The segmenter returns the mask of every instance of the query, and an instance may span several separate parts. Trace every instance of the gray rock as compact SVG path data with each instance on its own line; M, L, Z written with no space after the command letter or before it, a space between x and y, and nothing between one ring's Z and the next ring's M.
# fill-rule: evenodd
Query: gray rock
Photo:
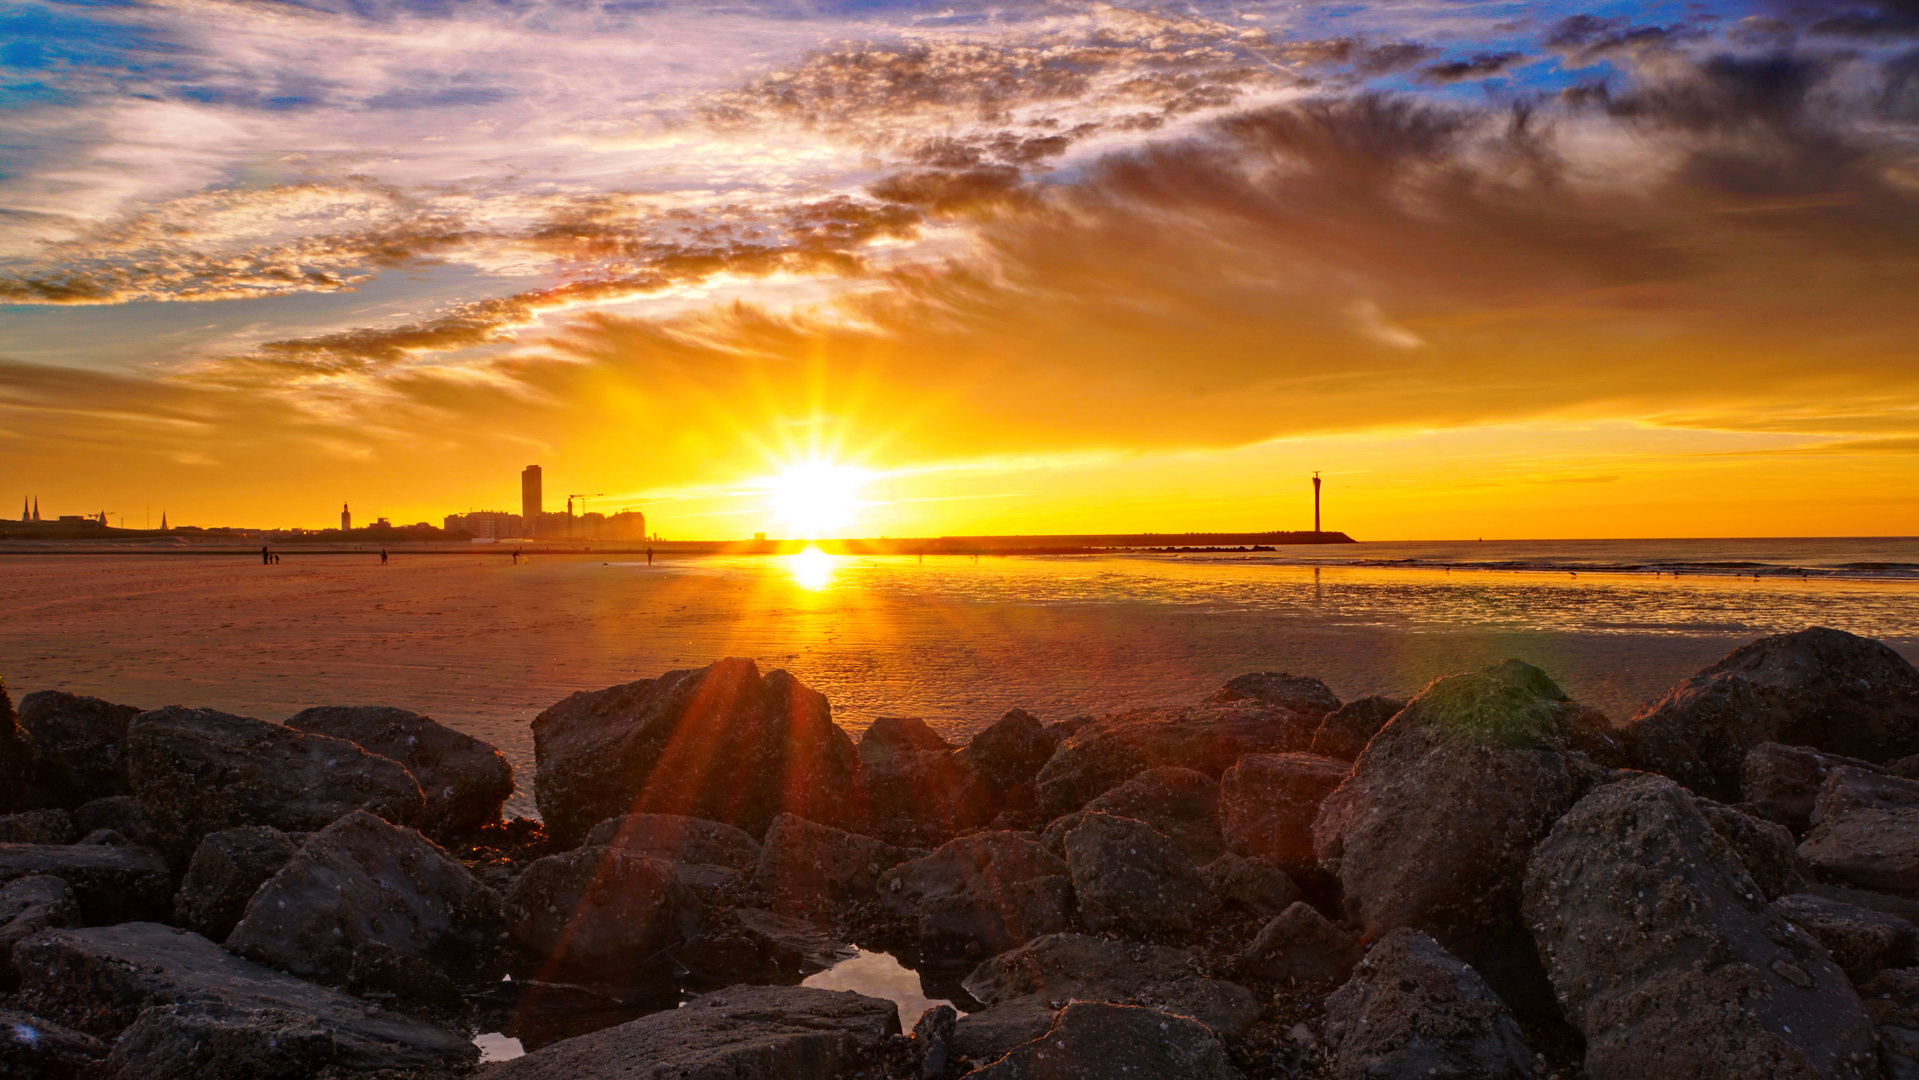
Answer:
M723 867L749 873L758 865L762 852L761 845L746 833L730 825L677 815L632 814L608 819L595 826L586 837L585 846L608 846L673 862Z
M1818 793L1830 770L1839 766L1850 766L1870 772L1887 771L1862 760L1824 753L1811 748L1764 741L1747 752L1740 767L1740 795L1743 802L1761 816L1785 826L1797 837L1809 828Z
M1242 675L1230 680L1207 700L1218 703L1250 700L1284 708L1316 724L1342 707L1336 694L1322 681L1316 678L1280 672L1257 672Z
M1264 859L1243 857L1229 852L1200 868L1209 889L1224 903L1238 904L1258 915L1271 918L1301 898L1301 890L1291 877Z
M1250 992L1239 984L1199 975L1197 957L1188 950L1116 941L1086 934L1051 934L981 963L961 984L987 1008L960 1018L955 1038L958 1052L976 1061L989 1061L1018 1044L1042 1037L1051 1026L1057 1008L1069 1001L1095 1001L1143 1005L1194 1018L1226 1038L1236 1038L1248 1031L1259 1017L1259 1005Z
M1821 787L1812 820L1813 825L1798 851L1824 881L1919 900L1919 782L1843 766L1832 769Z
M1226 843L1236 854L1264 858L1296 878L1317 871L1313 829L1322 802L1345 781L1353 767L1349 761L1309 753L1247 754L1223 774L1220 787L1220 819Z
M767 832L754 879L757 886L775 896L781 903L798 909L871 899L875 894L882 874L893 867L927 853L922 849L896 847L870 837L827 826L789 814L779 815Z
M536 797L549 834L562 846L576 845L594 825L612 816L635 812L676 814L729 823L758 836L784 811L828 824L851 824L857 815L856 784L857 756L850 738L832 721L827 700L782 670L761 674L752 659L728 658L702 669L673 671L658 678L570 696L535 718Z
M1038 1039L1012 1048L1004 1057L967 1075L978 1080L1109 1080L1121 1076L1176 1077L1186 1080L1239 1080L1241 1074L1230 1063L1224 1044L1208 1026L1185 1016L1137 1006L1076 1002L1062 1008L1050 1030Z
M1883 763L1919 752L1919 671L1885 644L1833 629L1816 627L1800 632L1758 639L1686 680L1662 698L1647 706L1628 724L1625 733L1633 766L1667 775L1703 794L1727 802L1735 800L1745 754L1763 742L1778 742Z
M80 912L73 892L64 879L43 875L16 878L0 888L0 989L11 988L17 975L9 961L15 943L42 930L80 925Z
M1065 835L1078 826L1087 813L1096 812L1143 821L1164 835L1196 863L1209 863L1227 850L1220 823L1220 785L1202 772L1179 767L1147 769L1089 802L1085 808L1051 822L1042 835L1042 842L1049 850L1064 857Z
M396 826L363 811L352 812L310 838L289 861L255 892L225 944L240 956L301 976L339 983L349 978L357 948L370 942L386 946L407 957L428 961L451 973L474 975L486 969L503 922L498 896L477 881L468 870L415 830Z
M210 832L250 825L269 825L289 832L319 830L354 810L365 810L398 824L418 821L422 805L419 786L403 765L342 740L310 734L251 718L175 706L139 714L129 726L129 775L151 842L176 865L185 866L201 838Z
M1066 859L1080 917L1089 930L1132 936L1193 933L1219 905L1198 868L1171 841L1141 821L1092 812L1066 837Z
M1774 911L1825 947L1833 960L1858 985L1880 970L1910 965L1919 959L1915 954L1915 944L1919 942L1919 929L1903 918L1811 894L1796 894L1779 897L1772 905Z
M0 679L0 814L34 807L36 789L34 783L34 754L31 738L20 726L4 681Z
M73 843L81 834L69 813L61 809L41 809L0 816L0 843L64 845Z
M254 826L211 833L201 840L172 900L176 923L216 941L224 941L244 914L247 905L258 888L282 869L300 850L286 834L269 826Z
M932 853L900 864L881 876L878 892L885 912L913 927L921 953L931 964L972 963L1067 927L1072 893L1065 862L1049 852L1029 833L999 831L977 833L951 841Z
M482 1071L483 1080L644 1080L790 1080L794 1078L850 1076L862 1068L870 1069L881 1040L901 1032L895 1003L858 994L797 987L736 986L691 1000L686 1005L560 1042Z
M501 807L514 790L513 770L504 755L489 744L416 713L387 706L325 706L304 710L285 721L290 728L349 741L370 752L399 762L413 774L423 795L423 810L417 826L430 837L443 840L464 835L501 821Z
M12 1080L92 1080L107 1053L107 1045L88 1035L30 1014L0 1007L0 1075Z
M1791 834L1782 824L1758 819L1737 809L1698 796L1694 803L1710 826L1731 845L1766 897L1770 899L1805 890L1811 885L1811 868L1799 855Z
M100 925L139 919L166 917L171 907L172 879L165 861L155 852L146 848L77 845L0 844L0 885L28 876L46 875L61 878L72 888L85 924Z
M1533 1080L1535 1059L1510 1011L1479 974L1418 931L1400 927L1375 944L1345 984L1327 1002L1327 1040L1335 1049L1330 1074L1339 1080L1423 1080L1432 1076L1479 1080ZM1683 1074L1650 1071L1645 1077Z
M1709 826L1690 794L1664 777L1644 775L1599 787L1562 818L1535 851L1525 880L1525 911L1566 1018L1586 1036L1586 1071L1593 1080L1661 1075L1870 1077L1877 1073L1873 1028L1851 985L1822 946L1772 910L1733 849ZM1799 1063L1791 1073L1777 1071L1784 1060Z
M1882 971L1860 984L1858 988L1862 1000L1878 1031L1881 1062L1887 1080L1919 1080L1919 966Z
M1333 983L1344 982L1361 958L1361 949L1350 935L1324 918L1319 912L1304 902L1295 902L1265 925L1241 957L1242 970L1266 979Z
M507 894L506 902L513 938L547 958L550 971L569 978L626 980L663 969L669 950L699 935L702 905L666 861L612 847L587 847L537 860L521 874Z
M911 1036L920 1057L919 1080L941 1080L953 1055L953 1043L958 1014L952 1005L942 1004L925 1011L916 1023Z
M1802 891L1833 901L1891 915L1919 926L1919 901L1870 891L1822 883L1815 881Z
M465 1037L236 957L199 935L153 923L136 922L107 927L45 931L23 940L15 947L15 962L23 979L18 1001L31 1011L101 1038L113 1038L135 1023L143 1011L155 1005L214 1003L241 1009L275 1010L309 1017L333 1037L336 1065L349 1070L412 1069L468 1064L478 1057L473 1044Z
M1034 779L1039 811L1049 820L1078 810L1096 797L1148 769L1169 766L1186 767L1216 778L1244 754L1301 751L1310 745L1315 723L1285 709L1252 700L1216 704L1150 709L1102 717L1087 724L1060 745Z
M41 691L22 697L18 709L20 726L26 730L34 743L36 780L60 805L72 807L99 798L130 795L126 753L129 722L143 710L136 707L58 691Z
M106 1080L305 1080L333 1062L337 1053L332 1035L315 1018L282 1009L244 1008L221 1002L195 1002L148 1007L115 1041L106 1062Z
M1373 736L1406 706L1405 700L1382 696L1368 696L1346 703L1323 719L1315 732L1310 753L1351 761L1356 759Z

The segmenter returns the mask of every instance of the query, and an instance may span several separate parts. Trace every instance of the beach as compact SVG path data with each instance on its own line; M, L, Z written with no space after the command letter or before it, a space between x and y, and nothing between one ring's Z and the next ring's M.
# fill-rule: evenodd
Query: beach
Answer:
M522 784L507 812L532 813L530 719L565 696L739 655L790 671L831 700L836 720L856 735L877 715L919 716L957 741L1014 707L1048 719L1199 699L1244 671L1283 670L1321 677L1345 700L1372 693L1408 695L1438 676L1517 656L1541 666L1578 699L1622 720L1678 680L1753 638L1819 623L1882 639L1909 658L1919 658L1919 585L1903 580L1574 572L1544 567L1497 571L1395 566L1325 566L1228 556L940 558L705 557L655 561L629 556L549 555L518 565L494 548L460 553L337 554L289 553L277 567L240 554L20 554L0 557L0 672L15 695L53 688L151 708L173 703L279 720L314 704L388 704L419 711L501 747Z

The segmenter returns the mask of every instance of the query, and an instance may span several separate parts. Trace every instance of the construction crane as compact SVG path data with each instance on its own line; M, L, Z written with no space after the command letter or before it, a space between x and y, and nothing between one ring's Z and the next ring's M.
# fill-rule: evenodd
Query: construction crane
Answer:
M568 496L567 511L568 521L567 530L569 539L573 537L574 525L574 509L573 504L575 499L580 500L580 512L583 516L586 512L586 500L590 498L599 498L606 497L606 493L573 494Z

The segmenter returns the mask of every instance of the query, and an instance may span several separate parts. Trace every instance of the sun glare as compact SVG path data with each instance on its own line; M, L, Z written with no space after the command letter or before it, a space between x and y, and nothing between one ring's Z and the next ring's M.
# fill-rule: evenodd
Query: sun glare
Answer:
M795 530L798 538L810 540L834 537L852 523L861 504L860 488L868 476L865 472L851 467L821 462L810 462L789 467L774 478L771 485L773 508L780 521Z
M792 572L796 582L803 588L812 591L820 591L830 582L833 566L833 557L814 546L810 545L792 556Z

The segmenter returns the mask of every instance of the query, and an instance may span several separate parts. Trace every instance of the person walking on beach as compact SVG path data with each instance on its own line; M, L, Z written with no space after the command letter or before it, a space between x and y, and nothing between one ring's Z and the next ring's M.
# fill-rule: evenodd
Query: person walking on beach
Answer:
M653 557L654 553L653 549L650 545L646 552L647 558L647 565L649 566L653 565Z
M388 554L387 549L382 548L380 554L380 562L382 566L387 565L388 561Z
M261 550L262 561L263 565L271 565L272 559L267 547L263 546Z

